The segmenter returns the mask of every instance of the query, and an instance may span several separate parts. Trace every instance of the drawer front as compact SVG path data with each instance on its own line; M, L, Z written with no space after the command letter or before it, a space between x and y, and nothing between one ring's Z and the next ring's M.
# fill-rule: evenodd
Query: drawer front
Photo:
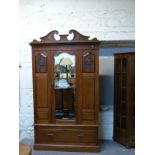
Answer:
M43 127L37 127L35 131L36 143L52 144L52 143L56 144L57 143L63 143L67 144L76 143L82 144L80 143L97 143L98 141L98 129L96 128L65 128L63 129L59 127L55 128Z

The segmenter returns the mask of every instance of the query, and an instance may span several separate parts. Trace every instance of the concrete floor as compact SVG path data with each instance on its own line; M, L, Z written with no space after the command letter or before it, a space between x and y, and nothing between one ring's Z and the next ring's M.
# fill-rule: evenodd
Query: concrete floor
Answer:
M92 153L76 152L70 152L54 151L40 151L32 150L32 155L90 155L88 154L95 155L135 155L135 149L133 148L128 149L126 148L122 145L111 140L112 141L108 140L110 141L104 141L104 143L102 145L101 152L97 153ZM21 142L29 144L32 146L32 142L28 140L24 140Z

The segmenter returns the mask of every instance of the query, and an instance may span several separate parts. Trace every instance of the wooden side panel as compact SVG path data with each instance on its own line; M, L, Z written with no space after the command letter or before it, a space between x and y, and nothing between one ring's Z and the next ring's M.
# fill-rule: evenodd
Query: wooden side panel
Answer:
M82 80L82 122L85 123L90 123L90 124L95 122L95 77L83 77Z
M82 103L83 103L82 105L83 109L93 109L94 107L94 102L95 98L94 100L95 94L95 81L94 77L83 77L82 82L82 91L83 89L82 98Z
M49 116L48 101L48 79L47 74L37 74L36 77L36 122L39 123L48 123Z
M82 51L81 52L81 59L79 63L80 65L81 63L80 69L81 73L80 82L80 87L79 91L80 99L80 109L81 107L80 113L81 117L80 119L80 123L85 124L98 124L98 113L99 109L98 100L99 96L98 91L99 80L98 71L98 51L96 50L84 50Z
M47 75L45 74L43 75L36 76L36 89L37 103L37 107L40 108L47 107L48 105L48 98L47 93L48 95L47 91L48 93L48 82Z

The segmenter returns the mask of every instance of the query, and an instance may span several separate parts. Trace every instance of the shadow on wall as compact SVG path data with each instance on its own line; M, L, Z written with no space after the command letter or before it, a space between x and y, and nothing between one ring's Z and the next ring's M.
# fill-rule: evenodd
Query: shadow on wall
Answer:
M108 75L100 75L100 103L101 107L104 107L103 105L106 105L107 109L100 108L103 110L101 111L107 110L105 111L110 110L112 109L110 108L109 110L108 106L109 107L113 106L114 100L114 76Z
M114 89L113 85L114 77L111 75L100 75L100 106L101 110L100 115L100 120L99 135L100 139L105 140L111 140L113 136L113 87Z

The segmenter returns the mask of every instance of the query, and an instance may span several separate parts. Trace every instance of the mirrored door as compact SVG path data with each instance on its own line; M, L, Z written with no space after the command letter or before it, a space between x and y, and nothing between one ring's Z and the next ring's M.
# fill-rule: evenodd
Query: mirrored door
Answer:
M69 121L73 120L73 122L76 118L76 98L75 92L76 88L76 56L72 54L66 52L62 52L57 55L54 56L54 80L55 98L55 102L56 120L61 122L65 121Z

